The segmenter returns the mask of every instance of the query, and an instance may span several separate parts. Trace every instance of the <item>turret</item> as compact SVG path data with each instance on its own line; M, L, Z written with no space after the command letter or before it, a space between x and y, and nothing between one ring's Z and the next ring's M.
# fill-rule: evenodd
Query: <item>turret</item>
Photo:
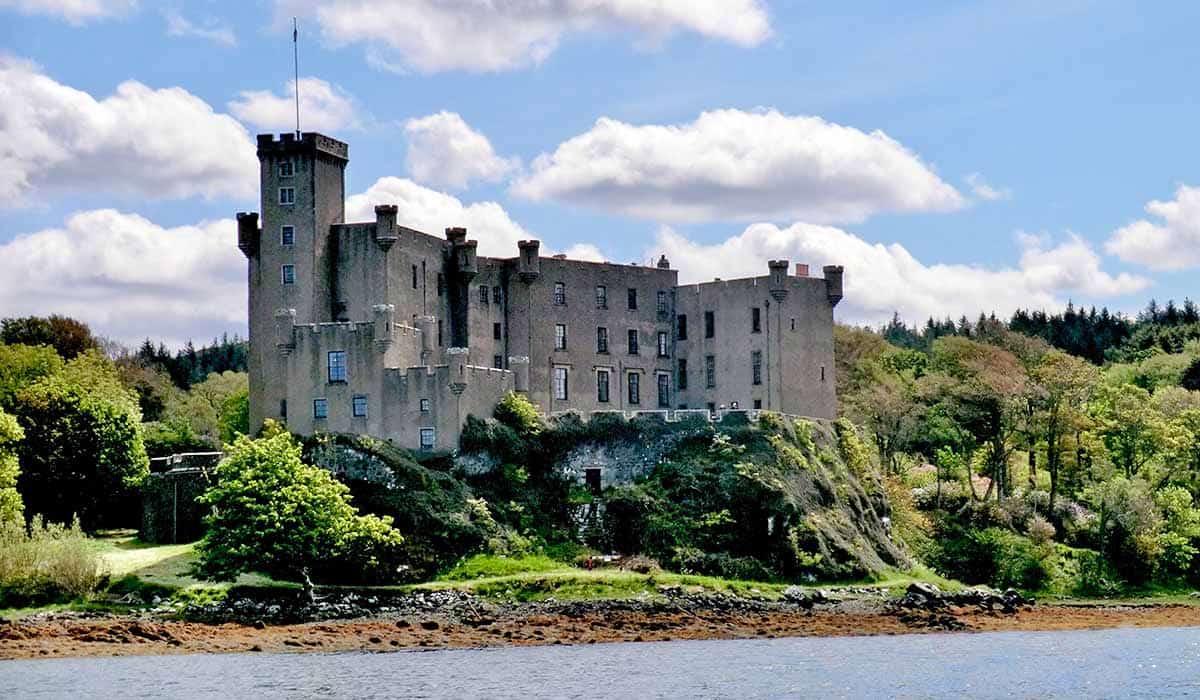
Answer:
M447 240L453 245L457 245L466 241L467 233L467 229L462 227L450 227L445 229L445 235Z
M394 304L377 304L372 307L373 315L373 321L374 341L378 350L384 353L393 342L393 334L395 310Z
M436 324L436 318L432 316L420 316L415 319L415 325L420 334L421 352L421 364L428 367L431 363L431 359L435 342Z
M508 356L509 369L513 372L514 378L514 388L516 392L524 393L528 393L529 389L530 371L530 358L527 356Z
M276 310L274 317L274 333L275 345L280 352L286 354L295 347L294 334L296 319L296 310L289 308Z
M468 284L478 273L477 250L478 242L473 239L454 243L455 266L460 279Z
M248 259L257 255L260 243L261 233L259 226L259 214L240 212L237 214L238 234L238 247Z
M789 260L771 260L769 263L769 281L768 286L770 294L776 301L782 301L788 294L788 282Z
M457 395L461 394L465 389L468 383L468 377L466 370L469 358L469 349L465 347L452 347L447 349L447 358L449 369L449 378L451 391Z
M836 306L839 301L843 298L843 274L844 270L843 266L828 265L823 267L823 270L826 283L827 296L831 306Z
M397 205L377 205L374 209L376 217L375 242L382 250L387 251L398 241L398 230L396 225L398 209Z
M519 253L518 270L520 278L526 283L530 283L540 276L540 259L539 255L540 245L540 241L536 240L518 241Z
M657 268L664 270L670 270L670 264L664 253L660 258L657 263Z

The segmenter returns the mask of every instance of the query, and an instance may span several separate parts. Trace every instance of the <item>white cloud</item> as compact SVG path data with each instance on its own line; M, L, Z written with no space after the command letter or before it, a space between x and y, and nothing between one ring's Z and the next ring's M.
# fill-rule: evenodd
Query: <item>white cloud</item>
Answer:
M466 226L470 238L479 240L479 254L500 257L514 257L518 254L517 241L537 237L516 223L498 203L490 201L465 204L453 196L424 187L410 180L394 177L382 177L363 193L351 196L346 200L346 220L351 222L375 220L374 206L380 204L396 204L399 208L397 221L401 225L434 235L441 235L447 227Z
M236 223L229 219L165 229L138 215L103 209L75 213L62 226L21 235L0 246L0 306L8 316L60 313L88 322L96 332L134 345L147 336L176 346L191 338L205 341L224 331L246 332L245 260L236 247Z
M979 199L987 201L997 201L1010 199L1012 195L1011 190L992 186L978 173L971 173L963 179L971 189L972 193Z
M635 126L607 118L599 119L591 130L560 144L553 154L543 154L534 161L531 172L514 182L513 193L531 200L558 200L623 214L663 221L760 220L800 220L822 223L858 222L880 212L946 211L965 206L965 199L907 148L879 131L868 133L808 116L787 116L776 111L748 112L733 109L704 112L689 124Z
M236 36L231 27L214 22L210 22L203 26L195 24L176 11L167 11L165 15L168 36L197 38L228 46L234 46L238 43Z
M255 147L245 129L231 116L215 113L208 104L181 88L153 89L133 80L119 84L115 93L100 100L49 78L28 62L0 57L0 170L0 206L21 204L31 191L75 190L129 194L156 199L192 196L253 198L258 188L258 164Z
M519 160L502 158L496 155L490 142L483 134L473 129L456 113L443 111L426 117L410 119L404 123L409 145L405 162L409 173L418 181L457 188L464 188L473 180L497 181L519 166Z
M1200 188L1181 185L1172 201L1152 201L1144 208L1149 215L1162 219L1160 224L1144 219L1135 221L1117 230L1105 244L1106 251L1128 262L1136 263L1158 270L1176 270L1200 266Z
M59 17L73 24L81 24L90 20L122 15L132 11L138 6L136 0L0 0L0 8L9 7L25 14L41 14Z
M897 310L905 320L919 322L929 317L974 317L980 312L1006 315L1018 308L1058 308L1072 295L1111 297L1140 291L1151 284L1146 279L1125 274L1114 276L1102 270L1100 258L1084 240L1073 234L1052 247L1046 239L1018 235L1022 253L1018 268L988 268L976 265L928 264L916 259L900 244L873 244L838 228L798 223L783 229L768 223L750 225L742 233L712 246L696 243L665 227L645 255L665 253L680 273L681 283L708 281L716 277L728 278L766 275L768 259L781 259L810 264L813 275L819 275L822 265L835 264L845 266L845 299L838 308L838 318L855 323L883 323Z
M317 78L309 77L300 79L300 108L301 126L304 130L331 132L358 127L354 100L332 84ZM268 91L242 91L240 99L228 103L229 110L240 119L264 130L295 130L295 80L288 82L281 96Z
M336 46L364 42L369 60L380 67L401 71L412 69L426 73L446 70L501 71L541 63L569 36L584 33L622 31L637 35L641 44L684 31L744 46L757 46L770 35L769 17L761 0L534 0L496 2L492 0L334 0L318 4L310 0L275 0L278 17L315 16L325 39Z

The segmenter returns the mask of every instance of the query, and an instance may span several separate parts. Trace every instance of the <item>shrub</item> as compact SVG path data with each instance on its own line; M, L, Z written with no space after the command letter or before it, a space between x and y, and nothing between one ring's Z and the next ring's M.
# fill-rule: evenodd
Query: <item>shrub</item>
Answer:
M503 424L513 429L520 437L527 437L534 436L540 433L542 428L542 421L535 405L530 402L525 395L510 391L497 405L494 411L495 418Z
M99 560L92 545L82 531L77 520L69 527L57 524L45 524L40 516L36 516L27 530L22 522L14 521L0 524L0 607L36 605L87 597L94 591L99 579Z
M230 580L245 571L262 571L279 577L295 579L310 571L318 578L340 582L365 583L395 580L402 542L401 534L391 526L391 518L359 515L351 504L347 487L335 481L328 471L301 463L301 447L285 432L272 437L253 440L242 436L231 446L229 456L217 467L217 483L200 498L215 510L206 520L208 531L198 547L200 572L211 579Z
M937 536L938 546L933 562L945 576L959 579L968 584L988 584L999 588L1014 587L1026 590L1038 590L1051 575L1047 563L1053 551L1048 547L1036 545L1029 539L999 527L961 530L944 524Z
M0 524L10 522L23 521L23 501L17 489L17 482L20 471L14 446L25 436L17 420L0 409Z
M1027 534L1030 540L1036 545L1044 545L1052 541L1056 533L1054 526L1047 520L1038 514L1031 517L1027 527Z

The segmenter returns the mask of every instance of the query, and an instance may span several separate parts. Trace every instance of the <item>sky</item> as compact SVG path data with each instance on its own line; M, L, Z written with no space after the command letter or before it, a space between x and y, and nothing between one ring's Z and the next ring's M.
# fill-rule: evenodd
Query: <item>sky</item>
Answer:
M1200 167L1196 141L1200 3L1067 0L948 2L733 0L273 0L162 2L131 0L0 0L0 316L67 314L88 322L96 333L133 346L146 337L172 345L246 331L245 261L236 247L235 213L258 208L254 134L295 130L292 18L298 19L301 127L349 142L347 218L369 220L374 203L397 203L402 224L432 233L464 225L486 255L515 257L517 239L536 237L549 250L587 259L650 263L665 253L684 282L765 274L767 259L845 266L845 297L835 314L844 323L878 325L898 313L907 321L1084 305L1135 313L1148 301L1196 297L1191 281L1200 265Z

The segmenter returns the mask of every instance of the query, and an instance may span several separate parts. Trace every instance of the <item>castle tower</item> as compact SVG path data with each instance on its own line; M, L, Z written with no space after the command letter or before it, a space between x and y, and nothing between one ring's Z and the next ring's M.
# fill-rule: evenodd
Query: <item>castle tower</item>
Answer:
M271 133L257 136L257 152L260 163L261 229L251 215L239 215L239 246L248 259L248 310L250 345L249 358L251 431L258 430L265 418L286 419L286 364L276 349L276 312L294 310L294 322L301 324L333 320L330 254L330 225L344 221L344 173L348 160L348 145L317 133L287 134L276 139Z

